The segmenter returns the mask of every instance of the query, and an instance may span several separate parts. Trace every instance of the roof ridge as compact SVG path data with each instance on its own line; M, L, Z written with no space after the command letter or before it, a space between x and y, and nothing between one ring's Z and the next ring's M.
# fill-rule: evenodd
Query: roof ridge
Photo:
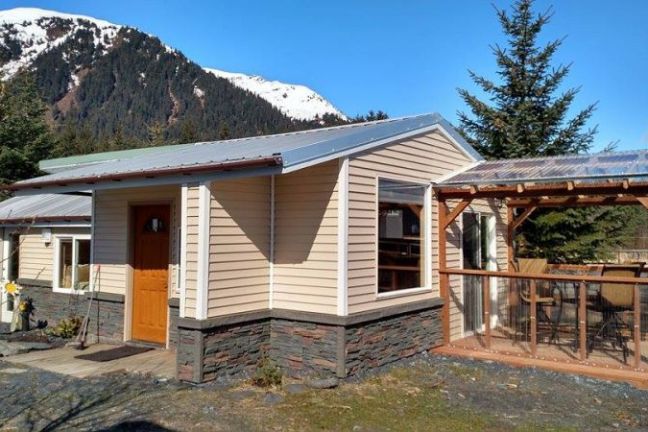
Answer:
M317 128L286 132L271 134L260 135L222 140L205 141L190 144L199 145L223 142L229 142L244 141L254 139L264 139L285 136L291 136L303 134L307 134L325 131L356 128L364 127L382 123L386 123L429 116L438 116L438 113L434 112L421 114L397 117L371 121L354 123Z

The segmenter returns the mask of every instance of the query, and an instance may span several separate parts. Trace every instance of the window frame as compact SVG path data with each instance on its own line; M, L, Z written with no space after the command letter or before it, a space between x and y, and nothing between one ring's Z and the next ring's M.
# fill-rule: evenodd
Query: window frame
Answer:
M374 213L375 228L374 239L375 250L374 265L375 284L374 289L376 300L389 299L397 297L414 295L424 293L428 293L433 291L432 275L432 231L433 227L432 220L432 182L420 179L403 176L384 174L376 174L374 188L375 192ZM424 197L424 209L423 207L424 220L422 224L422 228L424 233L423 239L424 249L424 262L422 272L424 278L425 284L419 287L405 288L383 293L379 292L379 264L380 224L380 180L384 180L423 186L425 188Z
M72 281L76 280L77 264L73 263L77 260L77 242L80 240L86 240L91 241L89 266L91 270L93 265L92 260L92 244L91 235L87 234L58 234L53 235L54 255L52 274L53 278L52 282L53 292L68 294L77 294L81 295L85 294L88 290L74 289L74 287L68 288L60 287L60 267L61 261L60 247L61 241L72 240L72 258L73 262L72 271ZM89 271L90 279L92 276L92 271ZM89 290L90 286L91 281L89 281Z

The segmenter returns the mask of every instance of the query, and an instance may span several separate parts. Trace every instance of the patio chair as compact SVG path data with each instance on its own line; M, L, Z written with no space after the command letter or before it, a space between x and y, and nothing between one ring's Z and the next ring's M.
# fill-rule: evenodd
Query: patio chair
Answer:
M592 309L601 313L603 318L599 324L597 332L589 342L589 350L591 351L595 342L608 339L612 341L612 348L621 347L625 364L629 353L628 342L631 336L631 328L624 318L624 313L632 310L634 301L634 286L630 284L613 283L607 282L601 284L598 300L594 304L590 305ZM637 264L605 265L602 274L604 276L631 277L640 277L644 263L635 263Z
M562 291L556 286L547 281L538 281L536 284L536 294L535 298L536 306L536 314L537 322L543 321L549 324L551 330L549 342L559 341L558 328L562 313ZM517 335L522 325L525 340L528 339L530 322L529 317L529 312L532 301L530 290L530 281L526 280L517 280L518 289L513 291L509 299L512 307L512 311L511 315L514 319L515 334ZM546 259L539 259L519 258L515 266L517 272L531 274L543 274L548 272L549 267ZM547 312L547 308L553 308L557 306L557 313L550 316Z

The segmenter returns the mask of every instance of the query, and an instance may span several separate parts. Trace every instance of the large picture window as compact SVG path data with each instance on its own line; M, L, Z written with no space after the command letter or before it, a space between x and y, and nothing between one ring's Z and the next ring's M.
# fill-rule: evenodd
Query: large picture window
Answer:
M60 237L56 239L55 262L54 289L65 292L78 291L84 291L88 289L90 280L90 239L87 237Z
M425 278L426 244L426 186L419 184L383 179L379 179L378 262L378 294L408 289L425 287L427 282Z

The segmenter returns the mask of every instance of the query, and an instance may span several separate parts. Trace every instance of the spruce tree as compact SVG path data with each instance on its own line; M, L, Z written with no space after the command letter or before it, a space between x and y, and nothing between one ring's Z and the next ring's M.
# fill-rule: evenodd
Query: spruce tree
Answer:
M459 89L459 94L470 109L471 115L459 111L462 134L486 159L498 159L556 155L585 152L590 148L596 133L596 127L587 129L587 123L595 109L595 104L588 105L572 117L567 116L579 90L575 88L562 90L562 84L570 69L569 65L552 66L552 59L562 43L562 39L552 41L543 46L539 45L538 38L545 25L549 22L553 13L551 9L543 13L533 12L534 0L518 0L513 4L512 12L496 9L497 16L507 40L506 47L492 46L498 68L496 81L469 71L470 76L480 89L488 96L488 100L481 100L466 89ZM519 256L547 257L553 262L574 262L599 261L609 259L615 249L631 241L638 215L636 209L620 207L595 207L537 211L524 223L517 238Z
M50 156L53 145L53 140L45 118L46 106L37 88L32 76L28 74L19 74L10 81L0 85L0 182L5 184L32 177L39 173L37 162Z
M577 88L561 91L561 84L570 71L570 65L560 65L554 68L552 64L552 58L562 43L562 38L540 46L538 37L543 28L551 20L552 10L537 14L533 10L533 0L519 0L514 3L512 14L496 8L497 16L507 40L507 47L494 45L492 49L498 68L498 80L494 81L470 71L471 78L489 97L489 101L483 101L466 89L459 89L459 94L470 109L472 115L458 112L462 131L467 140L486 158L514 158L532 156L545 156L584 152L589 149L596 133L596 128L585 128L596 106L592 104L568 119L568 112L578 92Z

